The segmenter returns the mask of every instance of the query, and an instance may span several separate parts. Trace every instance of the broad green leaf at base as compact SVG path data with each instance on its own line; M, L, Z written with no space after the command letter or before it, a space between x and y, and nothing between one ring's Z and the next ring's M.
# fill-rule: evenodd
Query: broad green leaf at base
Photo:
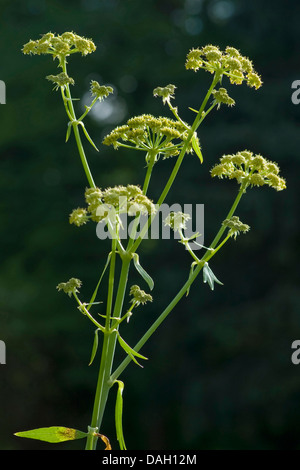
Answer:
M87 433L82 432L75 429L57 426L39 428L31 430L18 432L14 434L15 436L33 439L44 441L51 443L57 443L72 440L81 439L87 437Z

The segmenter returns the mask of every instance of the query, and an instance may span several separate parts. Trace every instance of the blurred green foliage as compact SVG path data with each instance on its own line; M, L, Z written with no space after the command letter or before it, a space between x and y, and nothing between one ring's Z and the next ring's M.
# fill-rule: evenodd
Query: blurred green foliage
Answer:
M237 102L234 109L222 108L208 117L199 133L205 160L203 167L192 155L186 158L180 175L168 198L168 202L205 203L205 242L210 242L236 194L235 182L210 180L209 170L221 155L247 148L279 163L283 177L287 179L288 189L281 193L266 188L249 190L238 211L240 217L252 230L229 244L211 266L223 284L212 291L200 279L143 349L149 360L143 370L132 365L124 372L124 429L128 449L300 449L300 369L291 363L291 343L300 337L300 300L297 279L299 275L299 184L300 108L291 103L291 83L300 77L298 28L300 5L298 1L194 0L62 0L1 0L0 79L6 82L7 104L1 106L0 161L1 203L0 338L6 342L8 364L0 366L0 449L82 449L82 441L53 446L15 438L13 432L42 426L63 425L85 430L89 424L97 375L97 360L88 368L94 330L69 298L57 292L55 286L73 276L83 280L82 295L90 296L105 262L109 243L98 240L90 225L77 229L67 223L72 209L82 204L85 182L74 140L64 143L67 122L60 96L43 77L56 72L56 63L43 56L37 57L22 56L21 49L24 43L44 33L71 31L93 39L98 50L90 56L69 58L69 73L75 79L74 96L84 97L92 78L115 87L115 95L104 115L88 119L86 124L93 139L100 148L99 154L86 145L91 167L98 186L141 182L145 164L135 152L117 151L101 146L102 136L131 116L142 113L165 114L168 110L151 93L155 87L174 83L177 87L176 102L184 119L192 122L189 106L198 107L211 79L203 72L194 73L184 69L185 57L190 48L210 44L234 46L252 59L265 84L258 92L246 87L230 87L229 93ZM124 336L133 345L188 277L190 259L176 241L149 241L144 243L140 256L143 265L155 280L154 303L135 315ZM159 193L174 162L168 160L157 165L150 193L154 199ZM110 437L113 447L117 449L113 420L114 390L112 394L102 432Z

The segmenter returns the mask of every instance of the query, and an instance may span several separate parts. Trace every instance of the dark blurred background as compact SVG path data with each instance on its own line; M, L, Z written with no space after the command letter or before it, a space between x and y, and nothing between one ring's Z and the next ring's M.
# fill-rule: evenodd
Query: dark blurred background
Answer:
M7 84L7 103L1 106L0 156L1 218L0 339L6 342L7 365L0 365L0 449L83 449L84 440L54 446L14 437L13 432L42 426L63 425L85 430L90 422L99 358L88 368L94 329L69 297L55 291L57 284L74 276L83 280L82 296L86 301L92 293L105 262L109 243L96 238L95 225L88 224L80 229L69 225L68 216L72 209L83 205L86 183L73 137L64 144L67 122L60 95L44 77L58 72L57 64L46 56L25 56L20 52L23 44L49 31L60 34L67 30L92 38L97 46L96 52L86 57L72 56L69 61L69 72L76 82L72 95L85 100L91 78L113 86L116 94L84 122L100 150L99 154L86 142L85 147L97 185L103 188L114 184L141 183L144 173L144 162L139 153L105 147L101 143L104 135L133 115L147 113L170 115L160 100L152 95L154 87L176 84L176 102L183 118L192 123L193 116L188 107L198 107L212 78L208 73L186 71L184 65L188 49L212 43L222 47L233 46L252 59L265 84L258 92L246 86L228 86L229 93L238 103L231 109L224 107L210 115L199 130L205 161L202 167L195 156L187 156L167 202L205 203L205 243L211 242L237 193L235 181L211 180L209 171L222 154L249 149L279 163L289 188L279 193L267 187L249 190L238 210L239 217L251 226L251 231L228 244L210 265L223 284L211 291L200 277L191 290L142 350L149 359L142 370L132 363L120 378L124 381L124 421L125 439L129 449L300 449L300 367L291 362L291 343L300 337L299 257L299 187L300 107L291 103L292 81L300 79L299 40L300 4L295 0L239 0L63 0L1 0L0 78ZM177 241L145 241L140 252L141 263L155 280L154 303L137 312L122 335L133 346L186 280L191 260ZM149 195L155 199L159 194L175 161L170 159L156 165ZM114 403L116 390L112 390L102 432L110 438L114 449L118 448L114 428ZM145 288L143 281L132 271L132 280ZM117 353L116 365L124 356Z

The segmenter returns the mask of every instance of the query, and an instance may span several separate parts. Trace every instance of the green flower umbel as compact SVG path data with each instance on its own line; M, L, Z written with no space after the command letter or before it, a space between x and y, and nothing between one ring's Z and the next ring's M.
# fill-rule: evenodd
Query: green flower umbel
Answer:
M133 303L137 306L141 304L143 305L147 303L148 302L152 302L152 296L141 289L140 288L138 285L133 285L130 290L130 296L132 297L131 302L132 303Z
M31 54L35 55L50 54L54 57L67 56L76 52L80 53L84 56L95 51L96 47L93 41L78 35L72 32L66 32L61 35L56 35L50 32L45 34L38 40L31 40L23 46L22 51L25 54Z
M143 150L147 152L155 151L157 154L162 153L164 159L179 154L182 147L187 139L190 128L187 124L165 117L155 117L149 114L145 114L128 119L126 124L116 128L108 135L103 139L103 144L108 145L113 145L115 149L121 146L138 150ZM187 152L193 152L193 147L190 141L187 146ZM195 134L195 139L199 140Z
M210 45L204 46L206 47L193 49L187 54L186 69L191 69L196 72L200 68L212 73L217 73L221 79L222 75L227 76L232 84L241 84L245 81L247 85L256 89L260 88L262 84L261 78L254 69L251 60L246 57L241 55L237 48L227 46L224 52L221 51L218 46Z
M62 291L70 296L74 293L80 292L77 290L81 287L82 283L79 279L75 278L71 278L69 281L60 283L57 286L58 291Z
M151 200L144 194L139 186L131 185L124 186L120 185L114 187L110 187L103 190L99 188L87 188L85 192L85 199L87 204L87 208L77 208L69 215L69 223L78 226L83 226L89 219L95 222L99 222L107 218L110 212L119 216L122 213L128 213L129 216L135 216L138 214L148 215L155 214L156 208L152 200Z
M65 87L70 84L73 85L75 84L74 79L68 76L65 72L61 72L60 74L56 75L50 75L45 78L51 81L55 84L55 87L53 87L57 90L61 87Z
M229 230L228 234L236 239L237 235L239 235L240 232L245 233L249 231L250 230L250 226L241 222L238 216L233 216L229 219L225 219L222 224L224 226L228 228Z
M286 183L284 179L278 175L280 171L277 163L268 160L260 155L256 155L247 150L244 150L231 155L225 155L220 158L220 163L214 166L211 171L211 176L214 177L236 179L239 184L243 183L245 187L251 186L260 186L267 185L278 191L282 190L286 188Z

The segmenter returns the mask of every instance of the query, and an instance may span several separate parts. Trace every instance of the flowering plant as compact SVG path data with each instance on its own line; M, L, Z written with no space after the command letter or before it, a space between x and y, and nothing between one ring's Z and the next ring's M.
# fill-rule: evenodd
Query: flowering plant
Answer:
M200 259L191 246L198 234L188 237L184 234L190 215L181 211L169 213L164 223L178 234L179 240L191 258L191 269L183 286L133 348L123 338L124 325L131 319L137 308L153 300L152 295L136 284L129 286L129 269L133 265L151 292L154 287L154 280L140 264L138 251L147 231L165 200L187 154L193 154L203 165L203 156L197 130L209 113L223 105L232 106L236 103L229 95L223 83L228 79L231 85L245 84L257 90L263 84L250 60L233 47L228 47L222 52L219 47L211 45L191 50L187 55L185 66L187 70L197 71L202 69L212 74L212 82L201 104L189 109L196 115L190 125L181 119L177 106L173 106L176 86L171 84L154 88L153 95L162 99L163 105L167 105L172 117L156 117L148 114L132 117L124 124L113 129L103 140L103 145L120 149L144 152L145 176L143 184L100 188L95 183L86 156L82 141L83 136L97 151L98 149L85 127L83 120L98 101L102 101L113 92L113 88L91 80L91 103L79 118L76 114L70 88L75 85L75 80L67 73L67 58L76 53L86 56L96 49L94 42L70 31L59 35L48 33L37 40L30 40L23 48L23 53L29 55L50 55L57 60L61 73L45 77L54 84L54 90L60 91L68 121L66 138L67 142L73 131L88 185L83 191L86 206L73 209L68 221L76 227L89 223L105 224L111 237L111 248L100 277L89 300L85 302L80 297L81 280L74 278L58 284L57 289L74 298L79 310L95 327L95 332L90 364L94 362L99 344L99 336L102 336L102 350L91 421L86 432L59 426L17 432L18 436L54 442L85 438L87 450L96 449L99 438L103 441L107 449L111 449L110 439L103 434L101 425L109 393L117 385L115 415L116 435L121 449L126 450L122 419L124 382L120 380L120 376L131 362L140 365L147 358L139 351L174 308L183 296L188 294L193 283L202 271L204 281L213 290L216 284L222 284L212 271L209 262L229 240L249 231L250 227L241 221L235 213L241 199L248 189L266 185L280 191L287 187L277 164L248 150L239 151L235 154L222 156L211 170L211 177L235 179L240 189L209 247L200 246L205 252ZM154 202L148 195L154 168L160 160L175 158L174 166L158 200ZM105 304L106 311L104 315L91 313L98 301L101 283L105 274L108 274L108 287ZM120 235L123 214L132 218L133 222L126 246ZM117 368L114 363L116 345L125 351L125 358ZM146 217L147 221L138 234L138 229L142 217ZM117 271L117 258L121 263L119 277Z

